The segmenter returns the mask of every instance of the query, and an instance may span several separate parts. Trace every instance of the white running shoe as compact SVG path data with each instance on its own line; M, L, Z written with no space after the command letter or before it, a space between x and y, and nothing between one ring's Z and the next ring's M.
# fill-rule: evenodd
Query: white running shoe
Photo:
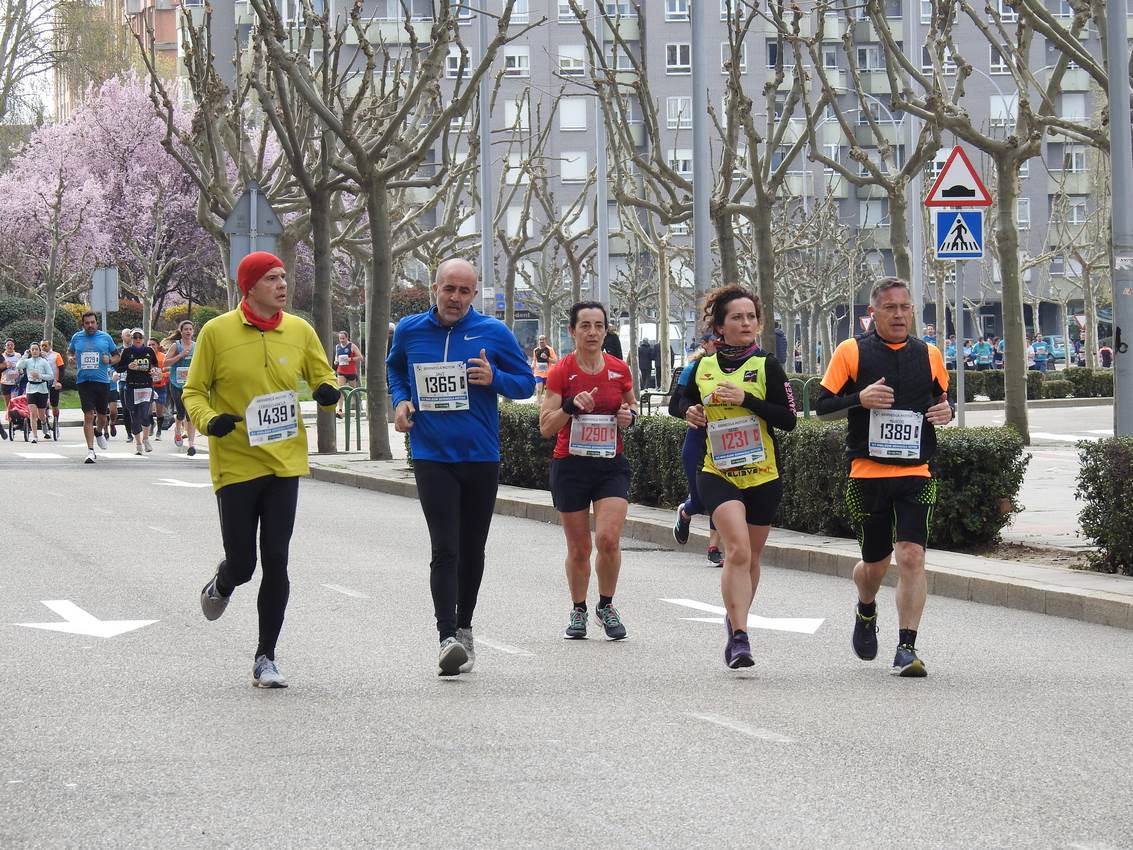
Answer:
M145 438L143 443L145 451L148 453L153 451L153 448L149 438Z
M92 464L96 462L96 452L92 449L88 449L87 455L83 463Z
M33 445L38 443L38 438L34 431L33 433L30 441Z
M109 447L109 443L107 437L103 434L98 434L95 439L97 447L101 450L107 450Z
M265 655L260 655L256 657L253 673L253 683L256 688L287 688L288 684L278 668L276 662Z

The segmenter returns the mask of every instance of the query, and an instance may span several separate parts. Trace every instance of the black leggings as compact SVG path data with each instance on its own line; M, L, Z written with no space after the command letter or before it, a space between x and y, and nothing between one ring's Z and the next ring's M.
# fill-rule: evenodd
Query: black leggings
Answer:
M499 464L494 462L449 463L415 460L414 467L419 499L429 528L432 552L430 583L440 640L456 635L457 628L470 628L484 571L485 549L498 488Z
M276 643L282 626L290 588L287 570L290 539L293 531L298 491L298 477L279 477L271 475L222 487L217 493L225 558L219 566L217 590L224 596L230 595L235 588L251 580L256 566L256 532L259 527L262 576L258 598L259 642L255 656L263 654L274 660Z

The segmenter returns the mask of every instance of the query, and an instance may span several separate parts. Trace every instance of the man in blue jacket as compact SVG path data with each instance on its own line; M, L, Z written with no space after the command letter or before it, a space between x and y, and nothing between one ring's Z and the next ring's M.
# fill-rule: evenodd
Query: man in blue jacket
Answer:
M430 582L440 642L438 674L447 677L471 670L475 660L472 619L484 570L485 546L497 493L499 469L499 419L497 395L524 400L534 392L534 378L528 361L511 331L497 319L479 313L471 306L479 288L476 269L464 259L450 259L439 265L432 288L436 305L426 312L404 318L398 323L387 360L389 391L395 410L395 430L409 435L419 499L428 525L432 550Z

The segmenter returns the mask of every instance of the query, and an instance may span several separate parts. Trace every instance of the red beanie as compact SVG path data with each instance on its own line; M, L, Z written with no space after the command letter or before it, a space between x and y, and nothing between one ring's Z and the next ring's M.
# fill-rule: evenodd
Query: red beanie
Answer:
M250 289L270 271L275 268L284 268L284 264L277 256L265 251L257 251L246 255L239 264L237 272L237 283L242 293L246 296Z

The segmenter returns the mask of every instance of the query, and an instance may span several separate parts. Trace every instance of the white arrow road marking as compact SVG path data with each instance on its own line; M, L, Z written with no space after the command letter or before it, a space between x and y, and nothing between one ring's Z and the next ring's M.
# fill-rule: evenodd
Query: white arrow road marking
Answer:
M480 636L476 636L475 641L477 645L482 645L503 653L517 656L534 657L534 654L526 650L510 645L494 641Z
M38 460L39 459L65 459L65 456L60 454L48 452L38 453L30 453L16 452L15 454L19 457L26 459Z
M824 618L767 618L749 614L747 628L794 632L808 634L814 634L824 622ZM662 599L660 601L718 615L711 618L687 618L695 621L723 624L726 612L725 608L704 603L689 599Z
M100 620L82 609L69 600L49 600L42 603L65 620L65 622L39 623L19 623L15 625L31 628L108 638L158 622L154 620Z
M795 739L780 734L773 731L752 726L748 724L715 714L709 714L691 713L689 716L695 719L723 727L746 736L776 743L790 744L795 743Z
M176 479L163 478L156 482L158 486L182 487L193 488L204 488L212 486L211 483L195 483L187 482Z
M333 591L340 593L349 597L361 599L370 599L370 596L364 593L357 591L335 584L323 584L322 586Z

